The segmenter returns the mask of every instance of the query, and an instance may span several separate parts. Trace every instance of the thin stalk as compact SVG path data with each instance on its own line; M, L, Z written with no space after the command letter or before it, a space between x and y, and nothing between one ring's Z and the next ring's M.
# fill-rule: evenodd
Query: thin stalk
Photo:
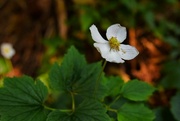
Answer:
M70 92L72 100L72 112L76 111L75 110L75 103L74 94L71 92Z
M122 95L118 95L115 99L116 100L112 100L114 101L110 103L109 107L111 107L113 103L114 104L121 96Z
M6 59L5 61L7 65L10 69L11 71L13 68L13 67L12 63L10 59Z
M117 110L110 107L111 106L106 105L105 106L108 112L109 111L117 113Z
M118 111L115 109L109 108L106 110L117 113Z
M49 107L45 105L43 105L45 109L53 111L58 110L62 112L72 112L72 110L68 109L57 109Z
M96 83L94 92L94 96L96 99L96 93L98 89L101 76L107 63L106 59L103 64L102 69L96 81Z

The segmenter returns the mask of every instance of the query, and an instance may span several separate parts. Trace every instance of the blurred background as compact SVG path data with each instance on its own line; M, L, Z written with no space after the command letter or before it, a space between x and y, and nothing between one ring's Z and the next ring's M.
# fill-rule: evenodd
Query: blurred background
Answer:
M5 69L5 64L2 55L0 61L0 74L8 76L19 76L25 74L36 78L37 76L47 72L55 61L61 61L68 48L73 44L83 55L84 53L89 63L102 60L101 56L93 46L93 41L90 34L89 28L93 23L97 26L101 34L106 38L105 34L108 27L113 24L118 23L127 28L128 36L126 40L122 43L133 45L139 50L140 54L133 60L127 61L123 64L118 64L108 63L105 69L106 75L118 75L126 81L136 78L156 86L158 90L149 101L150 105L155 109L158 115L162 114L164 118L160 117L155 120L158 121L175 121L175 118L171 115L170 102L173 96L179 91L180 85L180 5L180 0L0 0L0 44L6 42L11 43L16 51L15 55L11 59L13 69L9 70Z

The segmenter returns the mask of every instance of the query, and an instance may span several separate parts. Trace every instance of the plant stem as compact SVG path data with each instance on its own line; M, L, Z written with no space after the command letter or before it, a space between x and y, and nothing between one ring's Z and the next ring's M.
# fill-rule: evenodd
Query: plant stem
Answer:
M6 59L5 61L7 65L10 69L11 71L13 68L13 67L12 63L10 59Z
M72 99L72 112L76 111L75 110L75 101L73 92L70 92Z
M110 107L111 106L105 105L106 109L109 111L117 113L117 110Z
M122 95L118 95L115 99L116 100L112 100L114 101L110 103L109 107L111 107L111 105L115 103L121 96Z
M57 110L54 108L52 108L45 105L43 105L44 108L52 111Z
M109 108L106 110L117 113L117 110L115 109Z
M72 112L72 110L68 109L57 109L49 107L45 105L43 105L45 109L47 109L53 111L58 110L62 112Z
M96 99L96 93L98 89L101 76L107 63L106 59L103 64L102 69L96 81L96 83L94 92L94 96Z

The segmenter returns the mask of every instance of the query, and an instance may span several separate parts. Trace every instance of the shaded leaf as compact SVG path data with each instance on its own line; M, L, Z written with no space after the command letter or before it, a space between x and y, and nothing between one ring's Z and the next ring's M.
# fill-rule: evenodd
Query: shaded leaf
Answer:
M84 56L80 55L78 51L73 47L71 47L68 51L66 55L65 55L62 63L60 67L57 63L53 65L52 69L51 70L49 75L50 77L50 84L53 89L60 90L67 90L69 83L76 81L81 77L81 73L84 68L84 67L86 64L86 62Z
M156 116L154 117L156 117L154 121L176 121L173 116L172 113L171 113L169 108L165 107L160 107L156 108L152 111L154 111Z
M59 91L68 92L72 92L78 95L80 95L90 97L94 94L94 89L96 84L96 80L97 80L102 69L101 64L102 63L99 63L87 64L84 56L83 56L73 47L71 47L68 51L68 52L65 56L63 61L61 65L56 64L53 66L49 75L50 77L50 84L52 88ZM100 85L96 95L102 97L103 93L104 93L102 85Z
M18 78L6 78L4 81L4 87L0 88L0 114L2 114L2 121L25 121L23 120L30 121L45 121L47 116L49 112L48 110L44 109L43 105L44 101L46 98L48 93L47 89L43 84L41 81L34 81L32 78L25 76Z
M178 120L176 121L180 121L180 114L179 116L180 112L180 90L179 93L178 93L172 98L171 103L171 111L173 115L175 118L176 119Z
M180 89L180 80L179 82L180 78L180 62L178 61L170 61L166 63L165 64L163 70L163 71L165 75L161 81L161 84L166 88L176 88Z
M69 113L61 112L57 110L50 113L48 117L47 121L109 121L111 120L109 116L106 114L106 110L103 106L102 104L97 101L89 99L84 101L83 101L77 108L73 113Z

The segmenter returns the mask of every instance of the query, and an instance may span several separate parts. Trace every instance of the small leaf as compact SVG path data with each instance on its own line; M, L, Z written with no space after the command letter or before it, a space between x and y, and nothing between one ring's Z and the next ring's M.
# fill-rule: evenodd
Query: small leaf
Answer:
M44 109L43 105L44 101L46 98L48 93L46 88L41 81L34 81L32 78L25 76L18 78L5 78L4 83L4 87L0 88L0 114L2 114L1 121L45 121L47 116L49 112L48 110Z
M153 92L155 90L154 87L153 87L146 83L141 81L135 80L131 80L133 81L130 81L124 84L121 89L121 93L125 98L135 101L142 101L148 99L148 98Z
M10 69L10 65L8 65L8 64L4 58L0 58L0 74L4 74L8 72L9 70L10 72L11 67Z
M118 111L118 121L153 121L153 120L155 117L152 111L146 107L142 104L141 104L125 103Z
M180 114L179 116L180 112L180 101L179 103L180 99L180 92L178 93L172 98L171 103L171 111L175 118L176 119L178 120L176 121L180 121Z
M109 116L106 114L106 110L103 106L102 104L97 101L90 99L86 100L84 100L77 108L73 113L69 113L61 112L57 110L50 113L48 117L47 121L109 121L111 120Z

